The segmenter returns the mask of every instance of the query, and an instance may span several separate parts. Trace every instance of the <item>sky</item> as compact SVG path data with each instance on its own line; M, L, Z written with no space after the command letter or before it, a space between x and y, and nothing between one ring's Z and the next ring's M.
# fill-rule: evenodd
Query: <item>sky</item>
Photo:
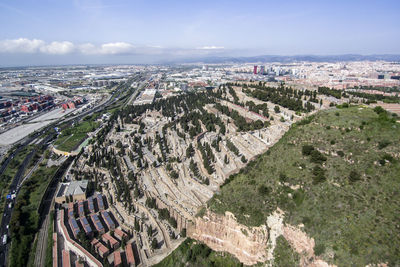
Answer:
M94 0L0 0L0 66L64 64L155 63L185 59L219 56L292 55L385 54L400 54L400 0L288 0L284 1L254 0L203 0L199 1L157 0L114 0L110 1Z

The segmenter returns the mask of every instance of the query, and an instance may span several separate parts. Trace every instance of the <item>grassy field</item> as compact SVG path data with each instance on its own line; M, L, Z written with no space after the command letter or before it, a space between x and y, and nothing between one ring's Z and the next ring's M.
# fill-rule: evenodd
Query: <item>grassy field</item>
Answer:
M188 238L175 250L167 257L158 264L154 265L154 267L190 267L199 266L222 267L235 267L244 266L238 260L229 254L225 253L212 251L209 247L192 239Z
M69 152L72 151L78 147L87 136L87 133L94 131L99 126L99 122L87 121L83 121L83 122L71 128L67 128L63 130L62 131L61 135L60 135L55 143L55 147L60 150Z
M267 152L252 162L238 174L231 177L221 189L220 194L214 196L208 204L212 211L223 214L226 210L233 212L240 223L250 226L257 226L265 223L267 216L278 207L285 211L285 221L293 225L304 224L304 229L316 242L316 254L321 256L326 261L342 266L364 266L368 264L386 262L392 265L400 265L400 167L399 163L400 147L400 124L394 122L390 115L383 112L378 113L369 108L352 107L348 108L326 110L292 126L282 139ZM294 186L300 186L297 190L293 190Z

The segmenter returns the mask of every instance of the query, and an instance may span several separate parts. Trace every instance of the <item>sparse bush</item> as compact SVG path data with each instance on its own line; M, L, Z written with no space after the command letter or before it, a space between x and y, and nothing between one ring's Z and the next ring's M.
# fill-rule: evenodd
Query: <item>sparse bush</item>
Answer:
M286 182L288 179L289 178L285 175L287 174L281 173L280 172L279 179L281 182Z
M322 162L327 160L327 158L320 152L316 150L312 150L314 151L311 151L310 155L311 155L310 161L314 163L322 163Z
M269 192L269 188L267 187L268 186L262 185L258 187L258 191L260 195L264 196L268 194Z
M372 110L378 114L386 113L385 108L384 110L381 106L377 106Z
M303 145L302 148L302 154L306 156L310 155L313 150L314 152L314 147L311 145Z
M313 175L314 175L313 179L313 183L316 184L322 182L326 180L325 174L325 170L319 166L318 165L313 168Z
M378 143L378 148L381 149L385 148L386 147L390 144L390 141L386 140L383 140Z
M355 182L359 180L361 179L359 178L361 178L359 173L357 171L353 170L352 170L349 175L349 179L351 182Z
M325 251L325 245L323 244L317 244L314 249L315 255L318 256L322 255Z

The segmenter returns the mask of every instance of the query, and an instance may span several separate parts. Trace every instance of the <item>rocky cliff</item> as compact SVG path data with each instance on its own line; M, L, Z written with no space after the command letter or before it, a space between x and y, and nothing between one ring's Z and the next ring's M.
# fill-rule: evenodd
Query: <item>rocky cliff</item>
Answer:
M238 223L232 213L226 212L224 216L207 211L205 215L201 218L196 218L194 223L189 226L187 232L188 236L197 240L201 241L214 250L219 251L225 251L230 253L237 257L241 262L247 265L255 264L258 262L263 262L267 260L268 229L265 225L259 227L249 228Z
M240 224L236 220L235 216L231 212L226 212L225 215L219 215L209 211L201 218L197 217L194 222L188 225L187 233L189 237L201 241L211 248L216 251L223 251L231 253L246 265L252 265L258 262L268 262L270 265L274 260L273 254L276 244L276 239L281 235L288 241L291 246L300 256L300 266L323 267L334 267L313 254L315 243L313 238L308 237L306 233L300 229L301 227L297 226L285 225L283 222L284 212L279 208L269 216L266 223L269 226L264 225L257 227L250 228Z

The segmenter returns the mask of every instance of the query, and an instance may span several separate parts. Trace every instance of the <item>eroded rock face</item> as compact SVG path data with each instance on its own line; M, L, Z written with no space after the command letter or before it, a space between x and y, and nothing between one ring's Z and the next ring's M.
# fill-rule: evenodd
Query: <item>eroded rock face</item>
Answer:
M204 243L215 251L225 251L231 253L243 263L247 265L255 264L258 262L263 262L267 260L268 229L265 225L259 227L249 228L238 223L232 213L226 212L224 216L207 211L205 215L201 218L196 218L194 223L190 225L187 230L188 236Z

